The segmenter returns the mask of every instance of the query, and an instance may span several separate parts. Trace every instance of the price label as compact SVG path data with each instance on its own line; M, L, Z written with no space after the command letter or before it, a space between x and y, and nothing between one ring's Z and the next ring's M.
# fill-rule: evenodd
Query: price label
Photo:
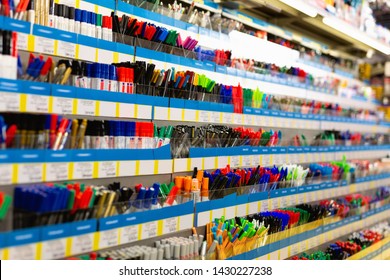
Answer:
M76 57L76 46L75 44L63 41L58 41L57 55L60 56L69 58L73 58L72 59Z
M49 241L43 242L42 245L42 259L47 260L60 259L65 257L66 249L66 238L60 238L62 239L57 239Z
M172 218L164 219L163 222L163 234L167 234L177 232L178 220L177 216Z
M318 246L317 242L317 238L315 237L311 238L309 240L309 246L310 250L312 248L316 248Z
M293 163L298 163L300 158L299 154L295 153L297 154L291 154L290 157L290 161L291 159Z
M234 118L234 124L242 124L242 114L233 114Z
M211 122L219 124L220 122L221 124L221 116L220 112L211 112Z
M244 118L244 124L247 125L253 125L254 123L254 116L252 115L246 115L245 113Z
M154 237L158 236L157 235L157 228L158 224L157 221L152 221L154 222L151 222L143 224L142 229L142 239L146 239Z
M59 114L72 114L73 112L73 99L67 98L58 97L54 97L53 100L53 112L55 112Z
M231 166L234 167L239 167L240 165L240 156L232 156L231 159Z
M121 244L124 244L133 242L138 241L139 227L139 225L135 225L133 226L128 226L121 229L121 239L120 237Z
M117 246L119 242L118 243L118 238L119 234L118 229L111 229L113 230L101 231L100 234L99 245L99 249L110 247Z
M13 168L11 164L0 164L0 185L7 185L12 183Z
M21 183L43 182L43 164L39 163L35 163L37 164L19 164L18 167L18 182Z
M18 33L17 36L17 49L20 50L28 50L28 34L22 33Z
M253 158L253 166L257 166L260 165L260 156L259 155L255 155L251 158Z
M287 206L291 205L290 202L290 197L288 196L282 196L280 199L280 207L283 208L287 207Z
M284 155L282 154L274 154L273 156L274 160L274 164L276 165L283 164L284 162Z
M199 116L199 121L202 122L210 122L210 113L207 111L200 111Z
M233 114L229 113L223 113L223 123L227 124L231 124L233 121Z
M93 162L75 162L74 165L73 179L91 179L93 175Z
M292 245L291 246L291 255L294 256L300 253L300 243L296 243Z
M68 163L64 163L60 162L62 163L48 163L46 166L46 181L55 181L68 180L69 170L69 165Z
M314 192L312 191L310 192L309 192L305 195L307 195L307 202L313 202L314 200Z
M113 161L105 161L103 162L99 162L98 171L98 176L99 178L103 178L116 177L117 171L117 162Z
M54 54L54 40L48 38L40 37L37 36L35 40L35 52L47 54L52 55Z
M263 155L263 160L262 164L266 167L270 166L270 155Z
M269 210L268 200L265 200L261 201L261 212L265 212Z
M273 200L272 198L272 209L276 209L280 208L280 200L282 199L278 198L274 198Z
M1 111L15 111L19 112L21 111L20 104L21 104L20 100L21 94L3 92L1 93L0 94L1 99L0 102L0 107Z
M94 234L92 233L88 234L87 234L76 236L72 238L71 253L73 255L77 255L82 253L91 252L93 249L93 240Z
M96 101L92 100L80 99L78 100L77 101L77 114L83 115L94 116L95 116L96 108Z
M48 113L49 111L49 96L33 95L27 95L27 100L26 105L27 111L32 112Z
M252 166L252 158L254 157L250 156L243 156L243 166L249 167Z
M35 244L30 244L28 245L18 246L9 248L9 259L12 260L34 260L36 259L37 245Z
M298 204L302 204L305 203L305 194L302 193L297 195L298 199Z

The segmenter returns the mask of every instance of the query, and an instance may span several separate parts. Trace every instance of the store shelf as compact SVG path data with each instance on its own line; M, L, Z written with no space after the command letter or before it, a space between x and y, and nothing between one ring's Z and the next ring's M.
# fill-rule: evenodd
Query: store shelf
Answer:
M248 147L226 148L212 148L206 149L198 148L190 148L190 158L176 159L173 160L173 168L174 172L191 172L195 167L207 170L212 169L224 168L226 165L230 165L232 168L258 166L256 165L267 166L279 165L285 163L294 163L299 164L315 162L328 162L342 159L344 154L348 160L357 159L381 158L386 155L390 147L388 146L331 146L325 147Z
M352 256L347 259L348 260L369 260L379 256L381 257L380 259L385 259L386 257L387 256L383 256L385 258L382 258L382 252L386 254L384 255L390 255L390 251L389 253L385 252L389 250L390 248L390 237L388 237L374 244Z
M279 240L270 244L240 255L236 256L230 259L237 260L249 259L266 260L280 260L289 258L338 238L360 229L366 228L381 221L387 221L390 214L390 209L389 204L385 206L377 209L371 210L365 214L347 218L335 223L320 226L315 229L307 231L285 239Z
M43 113L53 113L66 115L85 116L126 118L143 119L152 119L153 106L157 104L161 105L164 104L168 105L168 99L135 94L127 94L115 92L106 92L95 90L72 87L25 81L0 79L0 110L10 112Z
M347 185L345 181L341 182L330 182L314 185L275 191L270 193L260 193L249 195L230 195L224 198L213 201L197 203L195 209L192 201L187 203L160 209L138 212L105 218L58 225L21 230L0 234L0 245L3 254L1 259L56 259L117 246L164 235L203 225L203 216L207 216L206 223L215 218L220 218L223 214L226 219L257 213L261 210L270 210L299 203L307 203L330 197L340 196L376 188L390 183L390 174L383 174L359 179L355 184ZM296 194L278 197L278 195L284 195L284 191L290 192L295 189ZM271 198L267 199L269 194ZM57 248L51 251L53 247Z
M342 196L349 194L375 189L381 186L386 186L390 184L390 177L388 173L383 175L366 177L359 179L356 183L348 185L346 181L334 182L326 182L305 186L274 190L269 193L269 198L267 193L262 192L250 194L237 195L230 195L222 199L212 201L197 203L196 207L195 222L195 226L203 226L217 218L223 216L227 219L244 216L270 210L306 203L311 203L320 200Z
M70 150L66 151L34 150L4 150L0 152L0 172L2 175L0 179L0 185L48 182L66 180L108 178L162 174L172 174L172 160L170 157L170 147L166 146L160 149L138 150Z
M349 118L284 112L280 111L249 108L244 108L244 114L233 114L233 106L229 104L223 104L186 100L172 99L154 96L135 94L126 94L115 92L108 92L72 87L25 81L0 79L0 110L11 112L46 113L54 113L67 115L123 118L164 120L201 123L233 124L242 126L307 129L317 130L322 129L348 130L353 131L376 133L389 133L390 125L366 121L362 121Z

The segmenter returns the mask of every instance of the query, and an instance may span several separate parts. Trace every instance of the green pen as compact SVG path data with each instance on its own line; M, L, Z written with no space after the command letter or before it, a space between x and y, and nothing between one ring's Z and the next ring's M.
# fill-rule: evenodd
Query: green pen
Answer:
M242 241L243 238L248 236L248 231L246 231L238 238L240 242L241 241Z
M69 195L67 208L68 210L72 210L73 208L75 197L75 191L76 190L72 189L68 192L70 192Z
M170 192L172 189L175 185L174 181L173 183L172 181L168 186Z
M166 127L161 127L159 133L157 144L157 148L159 148L163 145L164 141L164 137L166 129Z
M12 202L12 197L8 195L4 195L4 199L0 209L0 220L3 220L5 217L7 213Z
M163 146L170 144L170 142L173 132L174 129L173 126L168 126L165 132L165 135L162 145Z
M92 188L92 194L89 204L89 208L92 208L94 205L95 200L96 196L96 189Z
M233 238L231 233L229 231L228 233L228 237L231 242Z

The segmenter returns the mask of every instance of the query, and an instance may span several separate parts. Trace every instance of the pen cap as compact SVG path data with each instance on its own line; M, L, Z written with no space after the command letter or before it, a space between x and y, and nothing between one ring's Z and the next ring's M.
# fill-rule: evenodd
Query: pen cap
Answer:
M118 80L117 69L114 65L110 65L109 68L109 80L116 81Z
M188 176L184 178L184 193L189 193L191 192L192 182L192 178L189 176Z
M183 189L184 179L184 177L180 176L176 176L174 180L175 184L180 190Z
M101 14L97 14L96 17L96 25L100 27L102 27L102 15Z
M134 82L134 70L133 68L129 68L127 73L129 81L130 82Z
M107 64L102 64L102 76L100 76L104 79L107 79L108 81L109 77L109 65Z
M75 18L75 10L77 10L73 7L68 7L68 17L70 20L74 20Z
M81 15L80 22L87 23L88 23L88 19L89 15L88 11L84 10L81 10Z
M209 178L207 177L203 177L202 184L202 191L208 191L209 189Z
M81 22L82 20L82 11L79 9L75 9L75 21Z

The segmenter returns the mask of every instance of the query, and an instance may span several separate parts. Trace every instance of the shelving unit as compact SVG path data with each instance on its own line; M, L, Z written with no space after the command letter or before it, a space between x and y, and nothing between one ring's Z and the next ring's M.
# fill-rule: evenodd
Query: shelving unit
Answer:
M227 195L221 199L195 203L191 201L173 206L97 219L4 232L0 232L0 259L61 259L90 252L131 245L139 241L148 241L175 233L179 234L194 227L199 228L223 216L227 219L308 203L376 189L383 186L390 186L390 174L386 173L358 178L349 182L345 180L320 182L302 186L256 193ZM384 158L389 155L390 145L371 146L257 147L248 146L229 148L191 148L189 158L172 158L169 144L158 149L130 150L0 150L0 185L12 189L15 185L76 180L84 181L111 178L125 180L129 178L167 175L172 179L175 174L188 174L195 169L212 170L226 167L239 168L258 166L270 167L287 163L305 164L343 160ZM345 117L244 107L242 114L234 113L233 105L137 94L109 93L95 90L27 81L0 79L0 112L56 114L75 118L141 120L169 123L180 123L197 126L208 124L229 125L236 127L280 129L315 132L330 130L390 134L390 122L361 120ZM260 89L267 94L338 104L342 107L376 111L376 101L363 98L351 98L337 94L333 91L269 75L264 75L219 65L211 61L203 61L157 51L141 47L106 41L0 16L0 29L18 32L18 50L22 53L32 52L55 57L107 64L140 60L165 69L174 67L178 70L187 70L206 75L218 83L240 84L243 88ZM271 236L271 243L235 256L230 259L284 259L316 247L354 231L390 218L390 205L384 205L375 209L337 221L322 220L317 223ZM119 1L109 0L75 0L73 6L109 15L114 10L118 15L129 14L197 39L201 45L212 49L234 47L234 40L227 35L190 24ZM220 6L196 2L197 7L240 21L252 27L290 38L297 38L304 45L323 49L327 47L240 12L233 13ZM280 46L285 54L295 58L295 65L324 74L364 85L353 76L299 59L290 49ZM349 259L370 259L390 257L390 241L388 237ZM264 44L263 49L270 50L270 59L277 58L278 52L272 49L276 44L253 37L254 42ZM347 40L355 42L355 37Z

